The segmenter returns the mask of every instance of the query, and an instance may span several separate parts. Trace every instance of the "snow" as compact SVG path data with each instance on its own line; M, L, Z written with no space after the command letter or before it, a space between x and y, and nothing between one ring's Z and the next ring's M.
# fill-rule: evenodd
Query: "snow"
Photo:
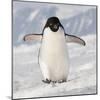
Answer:
M40 10L35 10L35 11L31 13L27 21L31 21L30 22L35 18L39 11Z
M79 25L78 33L81 31L84 26L84 23L86 19L87 18L83 17L80 22L80 27Z
M72 17L78 14L83 12L83 13L92 8L94 7L88 6L84 6L76 5L72 6L74 5L67 5L67 7L66 9L66 5L55 5L58 9L57 13L56 11L56 16L59 16L60 19L64 19ZM81 6L81 10L80 8ZM65 9L65 10L64 11L64 9Z
M68 81L64 83L49 84L45 84L41 81L43 78L38 62L38 53L40 45L40 43L36 43L36 42L31 45L26 44L22 44L19 46L14 47L13 52L13 71L14 69L13 76L13 95L14 99L17 98L25 98L40 97L57 96L72 95L89 94L96 93L96 35L94 34L89 34L87 35L82 37L86 42L86 46L81 46L77 44L68 44L69 57L70 61L70 70L68 78Z

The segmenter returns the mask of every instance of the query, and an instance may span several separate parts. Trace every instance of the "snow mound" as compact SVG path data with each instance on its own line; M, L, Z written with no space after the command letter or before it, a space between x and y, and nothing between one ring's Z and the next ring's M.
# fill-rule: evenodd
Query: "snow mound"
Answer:
M40 44L36 43L35 42L32 46L24 45L18 47L14 47L14 63L13 67L14 71L13 80L13 95L14 99L17 98L25 98L38 97L57 96L72 95L89 94L96 93L96 38L95 34L89 35L81 37L86 41L86 45L85 47L75 44L68 44L69 55L70 63L70 70L67 82L59 84L44 84L41 80L43 79L38 63L38 58L37 60L38 55L38 51L40 46Z

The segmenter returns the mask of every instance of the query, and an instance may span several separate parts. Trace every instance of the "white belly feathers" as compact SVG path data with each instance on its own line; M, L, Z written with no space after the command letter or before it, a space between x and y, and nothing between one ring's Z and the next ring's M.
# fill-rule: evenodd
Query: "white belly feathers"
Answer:
M40 67L42 71L43 77L44 75L44 79L46 79L46 78L53 81L63 80L67 78L68 74L69 67L68 62L67 46L66 45L65 36L62 28L59 27L59 30L57 32L53 32L49 29L51 28L46 28L44 31L42 43L40 49L39 59Z

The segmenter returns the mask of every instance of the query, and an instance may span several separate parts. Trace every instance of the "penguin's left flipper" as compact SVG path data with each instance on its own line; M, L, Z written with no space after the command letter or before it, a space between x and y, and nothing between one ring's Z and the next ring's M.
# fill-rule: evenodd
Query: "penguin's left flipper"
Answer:
M66 42L69 43L77 43L82 45L85 46L86 44L84 40L76 36L72 35L66 34Z
M23 39L25 41L33 41L33 40L37 41L41 41L43 34L28 34L24 36Z

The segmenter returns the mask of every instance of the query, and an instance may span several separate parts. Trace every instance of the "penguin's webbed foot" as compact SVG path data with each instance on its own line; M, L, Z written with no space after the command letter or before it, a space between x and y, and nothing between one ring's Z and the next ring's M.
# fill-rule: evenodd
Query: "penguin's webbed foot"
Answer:
M49 84L50 84L51 80L45 79L47 80L42 80L42 82Z
M62 83L67 81L66 80L59 80L58 83Z
M46 80L42 80L42 82L49 84L52 83L61 83L66 82L66 80L62 80L54 81L47 79Z

